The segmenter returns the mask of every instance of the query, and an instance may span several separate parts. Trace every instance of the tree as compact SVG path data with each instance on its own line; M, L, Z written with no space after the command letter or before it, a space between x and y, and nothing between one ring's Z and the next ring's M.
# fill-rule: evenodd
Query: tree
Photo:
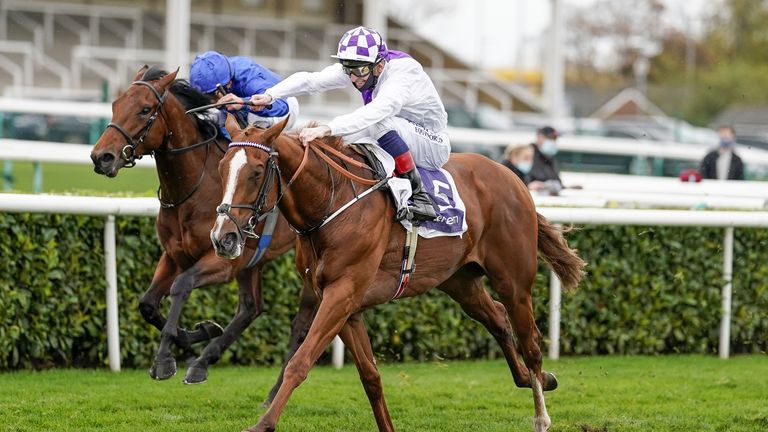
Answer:
M600 0L591 6L574 8L566 12L566 57L571 67L580 73L609 72L618 72L622 78L629 79L633 77L638 60L651 57L660 51L660 44L664 34L664 28L661 24L661 17L665 9L660 0L635 0L629 8L626 0Z
M768 2L764 0L722 0L720 8L710 20L704 41L718 56L725 60L734 61L742 61L755 64L762 64L768 62L768 34L765 23L768 22Z

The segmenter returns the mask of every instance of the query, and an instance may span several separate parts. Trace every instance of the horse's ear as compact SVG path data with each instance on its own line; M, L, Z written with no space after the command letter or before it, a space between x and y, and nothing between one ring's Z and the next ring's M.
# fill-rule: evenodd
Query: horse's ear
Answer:
M145 64L143 67L141 67L134 77L134 81L138 81L141 80L141 79L149 68L149 66Z
M288 114L283 120L275 124L266 130L262 136L263 144L270 145L276 138L282 132L286 126L289 120L290 114Z
M235 116L227 112L226 116L225 127L231 136L234 136L235 131L236 132L240 132L241 130L239 125Z
M159 80L158 85L161 88L165 88L171 83L174 81L179 71L179 67L176 70L166 75Z

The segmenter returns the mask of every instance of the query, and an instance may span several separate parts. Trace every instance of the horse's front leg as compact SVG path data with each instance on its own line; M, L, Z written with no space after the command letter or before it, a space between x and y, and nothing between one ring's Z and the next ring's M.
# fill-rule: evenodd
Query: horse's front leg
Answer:
M295 317L292 322L288 351L285 357L281 371L276 383L268 394L267 399L263 402L263 406L267 407L270 405L282 384L286 366L288 362L294 355L307 336L310 327L317 311L319 301L311 286L307 281L305 281L300 298L299 309Z
M145 321L162 331L166 323L166 319L159 308L162 299L168 295L172 284L181 270L166 253L162 253L149 288L139 301L139 310ZM178 328L178 335L174 341L177 345L183 348L188 348L193 344L214 338L220 335L222 331L218 325L210 320L197 324L194 331Z
M257 424L244 431L251 432L263 432L274 431L280 416L291 394L306 378L310 369L333 339L340 331L350 315L358 309L364 292L355 292L354 285L350 280L342 279L329 284L323 291L323 295L315 318L304 341L294 355L288 362L284 370L283 381L269 408Z
M208 367L218 361L221 355L263 311L264 307L262 291L262 265L243 270L237 275L238 293L238 307L234 317L224 330L222 335L208 344L198 358L188 367L183 383L188 384L194 384L206 382L208 375Z
M177 325L181 311L192 290L195 288L217 283L222 283L231 279L231 263L220 259L212 252L203 257L194 265L177 276L170 288L170 296L171 307L165 324L161 332L161 341L152 366L149 371L150 376L155 379L167 379L176 374L176 364L170 350L171 345L177 338L179 333Z

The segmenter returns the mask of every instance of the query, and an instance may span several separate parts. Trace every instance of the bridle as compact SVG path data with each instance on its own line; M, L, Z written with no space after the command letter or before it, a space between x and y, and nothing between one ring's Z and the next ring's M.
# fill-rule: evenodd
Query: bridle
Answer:
M121 156L126 162L125 167L129 168L135 166L137 159L141 159L143 155L136 156L136 148L142 144L149 133L158 116L162 116L167 126L168 122L162 110L163 105L167 97L167 88L161 95L153 85L145 81L135 81L130 85L142 85L148 87L155 96L158 102L149 118L140 130L133 136L126 131L123 127L113 122L109 123L105 128L114 128L124 137L127 143L121 151ZM163 140L163 145L167 144L173 134L169 126L166 135ZM137 134L139 138L134 138Z
M143 142L157 119L158 115L162 117L166 125L167 131L160 148L151 153L162 153L174 156L204 146L208 147L210 143L215 141L219 135L218 127L213 126L213 133L211 137L202 141L186 147L164 150L173 136L173 132L163 110L164 104L167 98L168 91L166 88L161 95L154 86L146 81L135 81L130 85L142 85L148 87L155 96L158 102L148 120L137 133L138 138L133 138L123 127L111 121L107 126L116 129L125 139L127 143L121 150L121 156L126 162L125 168L135 167L137 159L141 159L144 155L137 155L136 150ZM197 191L204 179L209 152L206 153L201 172L195 185L182 199L174 202L163 201L161 187L159 185L157 191L157 196L162 208L174 208L185 202Z
M283 190L281 173L277 161L278 153L268 146L253 142L233 142L228 145L229 149L236 147L252 147L263 151L268 154L268 158L266 162L266 171L258 193L254 203L250 204L235 204L221 203L216 209L217 215L226 217L231 220L238 230L239 241L242 245L248 237L259 239L259 235L254 232L255 226L275 210L283 195ZM251 214L244 225L240 224L235 216L230 212L232 208L237 209L251 209ZM278 186L278 196L273 205L265 210L267 197L272 187L273 181ZM286 188L292 183L293 178L288 184Z
M321 228L352 205L370 193L385 186L388 180L387 176L379 180L363 178L351 173L317 148L322 148L345 161L359 167L376 172L367 165L347 156L330 146L320 141L314 141L304 147L304 151L302 159L292 178L282 187L282 176L277 161L279 154L269 146L253 142L233 142L229 144L229 148L238 147L252 147L266 152L268 156L264 178L256 198L253 204L233 204L221 203L216 210L218 215L227 216L237 228L240 244L244 244L246 237L260 238L253 232L254 226L275 210L285 193L294 182L305 166L308 158L310 148L327 164L329 172L333 168L352 181L372 186L360 194L356 193L353 199L332 213L331 208L334 202L335 183L331 175L331 196L326 214L316 225L306 229L301 229L291 226L291 229L299 235L307 235ZM251 209L251 215L245 225L241 225L230 211L232 208ZM273 180L277 185L278 189L276 201L268 210L262 210L266 205L267 196L272 186Z

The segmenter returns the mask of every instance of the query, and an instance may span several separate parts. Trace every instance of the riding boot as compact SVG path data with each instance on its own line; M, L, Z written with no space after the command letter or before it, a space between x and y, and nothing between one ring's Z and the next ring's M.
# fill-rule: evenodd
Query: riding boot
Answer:
M411 198L412 204L409 209L413 216L413 221L425 221L434 220L437 216L434 205L423 184L418 170L415 167L401 174L402 177L407 179L410 181L412 189L412 196Z

